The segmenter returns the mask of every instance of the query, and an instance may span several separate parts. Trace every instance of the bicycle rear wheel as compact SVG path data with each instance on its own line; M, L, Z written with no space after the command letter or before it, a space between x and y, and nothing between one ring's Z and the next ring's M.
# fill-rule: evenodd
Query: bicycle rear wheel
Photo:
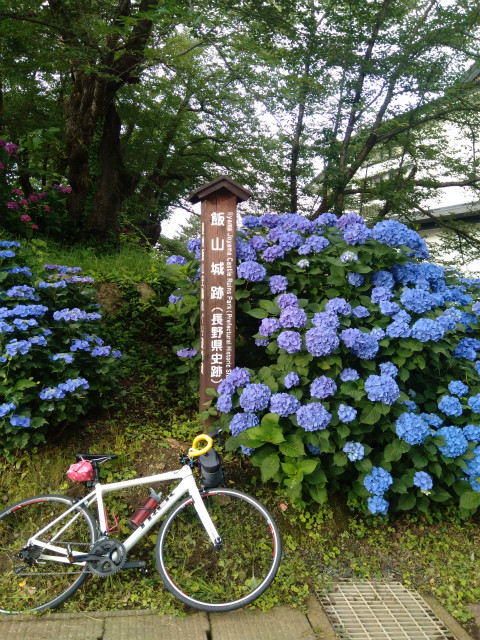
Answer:
M37 611L58 606L78 589L87 576L87 563L77 564L65 563L66 555L37 547L25 548L28 539L49 523L66 512L74 503L72 499L66 496L54 495L41 495L17 502L0 513L0 613L20 613L30 611ZM91 545L97 538L97 528L95 520L89 510L82 506L76 506L74 511L41 536L42 542L49 542L66 551L68 544L74 553L88 553Z
M163 523L158 535L156 547L156 561L158 570L167 589L181 601L192 607L207 611L228 611L245 606L260 596L272 582L277 572L281 555L281 543L278 529L271 515L265 507L253 497L233 489L213 489L201 494L205 505L223 542L221 551L214 548L196 512L192 498L188 498L171 511Z

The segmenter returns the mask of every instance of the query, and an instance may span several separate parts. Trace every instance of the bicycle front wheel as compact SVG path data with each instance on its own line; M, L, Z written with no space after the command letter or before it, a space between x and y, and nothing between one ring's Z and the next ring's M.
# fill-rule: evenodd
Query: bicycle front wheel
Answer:
M192 498L187 498L169 513L159 532L156 547L156 562L159 573L167 589L182 602L199 610L224 612L243 607L258 598L269 586L277 573L281 555L281 543L278 529L269 511L252 497L235 489L211 489L201 495L223 543L220 551L214 548L196 512Z
M78 589L87 576L86 562L71 565L66 556L67 546L74 553L88 553L91 545L97 538L97 529L95 520L89 510L82 506L76 506L74 510L41 536L41 541L55 545L60 551L47 550L38 546L26 548L27 541L37 532L58 517L63 515L74 503L72 499L66 496L54 495L41 495L18 502L0 513L0 613L21 613L29 611L37 611L58 606Z

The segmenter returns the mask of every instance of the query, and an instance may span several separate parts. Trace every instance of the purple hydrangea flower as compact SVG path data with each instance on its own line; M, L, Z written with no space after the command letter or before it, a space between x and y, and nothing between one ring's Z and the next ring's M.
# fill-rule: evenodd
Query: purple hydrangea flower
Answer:
M362 305L359 305L352 310L352 315L357 318L363 318L371 316L369 311L366 307Z
M303 239L301 235L294 231L290 231L283 233L280 237L278 241L280 246L284 251L288 251L294 248L298 247L303 243Z
M296 413L297 423L306 431L314 431L326 429L331 419L331 414L319 403L310 403L301 407L300 407Z
M324 311L325 312L321 312L315 313L312 319L312 323L314 326L336 330L340 326L340 322L336 313Z
M235 367L228 375L225 379L221 381L217 388L218 394L232 394L240 387L244 386L249 383L250 379L250 374L245 368Z
M237 266L237 273L238 277L248 280L252 282L260 282L264 280L266 275L266 270L264 266L253 260L247 260Z
M246 384L240 399L240 406L247 412L256 412L265 409L268 405L271 395L271 391L267 385L258 383Z
M286 351L291 354L300 351L302 347L302 341L301 337L299 333L294 331L283 331L278 335L277 342L278 346Z
M171 255L166 261L166 265L175 264L184 265L187 263L187 259L183 256L177 255Z
M284 252L282 248L276 245L274 245L269 247L263 252L262 257L264 261L271 263L278 259L284 259Z
M229 428L233 436L237 436L243 431L250 428L260 425L259 419L256 414L250 413L239 413L235 414L230 423Z
M391 290L385 287L378 286L372 289L371 296L371 303L378 303L384 301L389 301L394 294Z
M302 309L293 307L287 307L281 311L280 318L280 324L285 328L300 328L306 325L307 320L307 316L306 312Z
M308 330L305 335L306 348L311 354L317 357L329 355L331 353L339 346L340 341L335 331L330 329L314 327L314 328Z
M280 321L275 318L264 318L260 324L259 331L260 335L268 337L270 336L281 327Z
M321 376L314 379L310 386L310 390L311 396L319 399L323 399L334 395L337 390L337 386L333 379L326 376Z
M231 395L227 394L224 394L220 395L217 401L217 410L223 413L229 413L232 409L232 399Z
M365 243L371 236L371 231L363 222L358 224L358 223L349 225L346 229L344 233L344 239L347 244L356 245Z
M298 300L297 296L291 293L287 293L280 295L277 299L277 303L280 309L284 309L288 307L298 307Z
M285 377L283 383L284 381L284 386L288 389L298 385L300 381L300 380L299 376L295 373L293 372L289 372Z
M381 373L384 376L388 376L395 377L398 373L398 368L391 362L384 362L386 363L381 363L379 366Z
M249 245L256 251L263 251L267 249L268 245L267 239L262 236L257 235L252 238L251 239Z
M296 413L296 412L300 407L300 401L294 396L287 393L276 393L271 396L270 403L270 412L278 414L283 417L287 417L292 414Z
M197 350L192 348L190 349L186 348L177 351L177 356L191 359L197 354Z
M340 377L343 382L350 381L354 381L359 379L359 375L357 371L355 369L351 368L346 368L340 373Z
M351 314L351 306L345 299L341 298L333 298L327 303L325 308L327 312L332 313L338 313L345 316Z
M269 278L269 286L272 293L275 294L281 293L285 291L288 285L288 281L286 277L280 275L276 275Z

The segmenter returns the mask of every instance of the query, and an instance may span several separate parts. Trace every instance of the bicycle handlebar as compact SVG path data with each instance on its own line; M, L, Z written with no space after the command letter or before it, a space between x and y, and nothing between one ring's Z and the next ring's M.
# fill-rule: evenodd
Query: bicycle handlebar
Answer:
M190 458L197 457L206 453L213 445L213 439L209 435L203 434L199 434L201 435L196 436L192 443L192 447L188 450L188 455ZM207 443L203 448L197 449L196 447L198 443L204 441Z

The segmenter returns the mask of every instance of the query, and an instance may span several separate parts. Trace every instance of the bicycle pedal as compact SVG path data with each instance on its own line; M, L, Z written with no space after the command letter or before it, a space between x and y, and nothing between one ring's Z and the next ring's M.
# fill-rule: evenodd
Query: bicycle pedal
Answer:
M127 562L123 565L122 570L127 569L144 569L146 566L146 561L135 561L131 562Z

